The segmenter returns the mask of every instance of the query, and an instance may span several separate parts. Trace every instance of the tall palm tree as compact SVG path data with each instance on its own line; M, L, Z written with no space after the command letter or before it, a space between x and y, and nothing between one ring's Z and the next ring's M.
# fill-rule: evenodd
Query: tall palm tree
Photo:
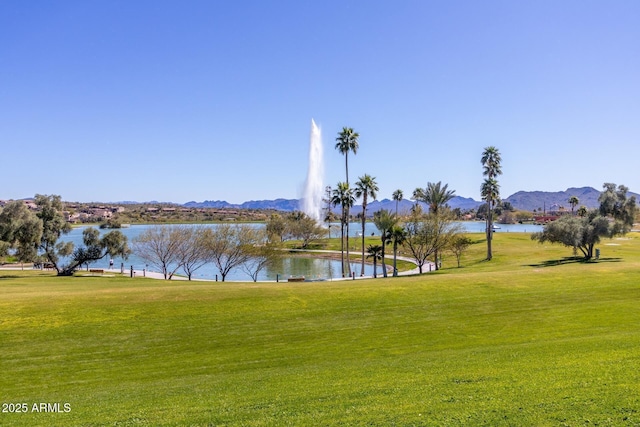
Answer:
M403 227L398 225L394 225L390 231L389 235L390 239L393 243L393 276L397 277L398 273L397 266L397 249L399 244L403 244L406 239L406 233Z
M455 195L455 190L448 190L448 184L442 185L441 181L436 183L428 182L427 187L423 189L419 188L414 189L413 198L416 200L421 201L427 204L429 208L429 213L438 219L438 216L442 213L442 209L447 206L447 202L451 200ZM434 252L436 270L439 270L438 253L437 248Z
M369 245L367 249L367 258L373 258L373 277L377 279L377 261L382 259L382 246L378 245Z
M574 196L571 196L568 201L568 202L571 206L571 211L573 216L575 207L579 204L579 200L578 197Z
M383 274L384 277L387 277L387 273L385 261L385 249L386 245L390 240L390 232L393 226L397 224L397 219L394 214L389 211L385 209L383 209L374 213L373 221L376 226L381 233L382 260Z
M361 176L356 184L355 193L356 198L362 197L362 233L361 240L362 238L362 249L361 272L361 276L364 276L365 264L365 236L366 214L366 209L368 201L368 196L375 200L379 189L375 180L375 177L366 174Z
M487 260L492 260L492 245L491 245L493 229L492 214L495 204L499 199L499 185L496 179L492 178L486 178L481 187L481 196L487 203L487 232L486 230L487 238Z
M341 250L342 272L342 276L350 275L349 254L349 244L348 240L349 226L348 215L349 209L353 206L355 199L353 191L346 182L339 182L336 189L333 190L332 195L331 202L334 207L340 205L342 210L341 221ZM345 246L345 226L346 228L346 244L347 255L346 257L347 261L345 265L345 258L344 254Z
M488 211L486 228L487 242L487 260L492 260L492 250L491 245L493 230L493 222L492 213L494 205L499 199L499 186L496 177L502 174L501 165L501 156L498 149L494 146L489 146L484 149L481 159L481 163L483 166L483 174L486 178L481 187L481 192L483 199L487 202Z
M403 192L401 189L397 189L397 190L393 192L392 197L393 199L396 203L396 209L395 213L397 217L398 215L398 206L399 202L403 200Z
M359 147L358 140L359 134L351 128L347 127L343 127L342 131L338 135L336 139L337 143L336 143L335 147L339 152L345 156L346 183L349 184L348 171L348 154L351 150L355 156Z

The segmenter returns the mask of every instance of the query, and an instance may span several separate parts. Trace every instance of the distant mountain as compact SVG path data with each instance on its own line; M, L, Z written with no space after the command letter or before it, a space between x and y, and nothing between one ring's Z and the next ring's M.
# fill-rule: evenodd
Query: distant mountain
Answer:
M568 201L570 197L575 196L579 199L579 203L577 207L584 206L590 209L599 207L598 198L602 192L591 187L583 187L579 188L569 188L564 191L553 192L533 191L520 191L510 196L506 199L515 209L533 211L534 209L539 211L547 209L545 211L558 210L561 206L568 210L572 209ZM630 192L628 196L634 196L638 199L640 199L638 194Z
M590 209L599 207L598 198L601 192L591 187L582 187L580 188L570 188L564 191L553 192L535 191L520 191L506 198L515 209L533 211L546 209L547 211L558 210L560 206L570 211L568 200L572 195L579 198L579 206L585 206ZM269 209L283 211L292 211L300 209L300 199L277 199L273 200L247 201L241 204L231 204L225 201L210 201L198 202L192 201L184 204L183 207L196 208L221 208L244 209ZM448 204L453 209L460 208L462 211L476 209L485 202L459 196L455 196ZM367 206L367 212L368 216L381 209L385 209L395 212L396 208L396 202L389 199L371 201ZM403 200L398 203L398 211L402 213L408 212L415 202L411 200ZM362 205L355 205L351 210L352 215L356 215L362 212ZM640 201L640 195L630 192L629 196L634 195ZM334 207L333 212L340 212L340 207ZM427 210L427 206L422 202L423 210Z
M296 199L277 199L274 200L248 201L241 204L231 204L225 201L209 201L199 202L191 201L184 204L183 206L190 208L219 208L242 209L269 209L285 211L293 211L299 209L299 201Z
M483 203L476 201L471 198L467 198L456 196L447 203L453 209L459 208L462 210L468 210L475 209ZM367 208L367 212L368 216L379 210L385 209L395 213L396 207L396 201L388 199L384 199L382 200L378 200L368 203ZM403 200L398 203L398 212L403 213L407 213L415 203L415 201L409 200ZM352 214L356 215L362 212L362 205L356 205L351 210ZM428 210L427 204L420 202L419 203L425 211ZM339 211L339 206L334 210Z
M301 200L297 199L277 199L273 200L247 201L241 204L232 204L225 201L211 201L207 200L203 202L189 201L182 206L189 208L245 209L269 209L283 211L292 211L300 209ZM483 202L478 202L470 198L456 196L448 203L451 208L460 208L463 210L475 209ZM384 199L379 201L374 201L368 204L367 209L368 214L382 209L386 209L395 212L396 206L396 202L388 199ZM399 212L408 212L415 202L408 200L402 200L398 205ZM362 212L362 205L356 205L351 209L351 213L355 215ZM340 207L334 207L332 211L339 212ZM426 211L426 205L421 203Z

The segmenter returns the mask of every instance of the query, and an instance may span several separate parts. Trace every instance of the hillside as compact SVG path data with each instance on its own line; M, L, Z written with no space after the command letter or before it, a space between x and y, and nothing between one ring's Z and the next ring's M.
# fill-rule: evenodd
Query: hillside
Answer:
M599 206L598 199L600 191L591 187L573 187L563 191L552 192L540 191L518 191L505 199L516 209L529 211L556 210L563 207L569 211L570 207L568 201L571 196L577 196L580 202L578 206L585 206L589 208L595 208ZM293 211L299 209L300 199L276 199L272 200L249 201L239 204L231 204L225 201L210 201L198 202L192 201L184 204L183 207L196 208L224 208L247 209L270 209L284 211ZM459 208L464 211L478 208L484 202L456 195L448 204L453 209ZM382 209L386 209L395 212L396 208L396 202L390 199L374 200L368 204L367 209L368 214ZM415 202L405 199L398 203L398 212L408 212ZM356 215L362 212L362 205L355 205L351 210L352 214ZM640 194L631 192L628 194L640 199ZM339 208L335 207L333 211L338 212Z

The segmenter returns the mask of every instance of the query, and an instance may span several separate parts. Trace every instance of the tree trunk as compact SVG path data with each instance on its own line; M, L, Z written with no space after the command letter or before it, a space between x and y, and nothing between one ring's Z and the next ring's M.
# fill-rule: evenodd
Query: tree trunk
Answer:
M393 264L393 277L397 277L397 241L394 241L393 249L394 253Z
M341 223L341 274L344 279L345 275L345 268L344 249L344 231L345 227L344 218L344 206L343 209Z
M387 272L385 260L385 247L386 247L384 238L382 240L382 257L381 259L383 271L383 277L387 278ZM384 236L384 232L383 235Z
M493 231L492 218L492 207L490 203L488 203L487 227L487 259L488 261L492 259L492 235Z
M361 272L361 276L364 276L365 270L365 236L366 214L366 193L363 198L362 224L362 251Z
M346 268L348 276L351 276L350 255L349 242L349 210L347 210L346 221Z

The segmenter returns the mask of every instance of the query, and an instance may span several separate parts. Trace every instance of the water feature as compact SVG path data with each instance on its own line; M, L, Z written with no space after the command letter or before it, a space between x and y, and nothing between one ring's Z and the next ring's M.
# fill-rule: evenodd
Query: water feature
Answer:
M304 276L308 279L320 279L329 280L340 277L341 268L339 260L309 257L293 257L285 256L261 272L258 277L260 281L281 279L285 280L290 276ZM496 224L499 228L496 233L522 232L529 233L543 230L543 226L530 224ZM114 258L115 267L119 269L122 264L126 272L132 267L137 270L141 270L150 268L144 260L133 254L127 259ZM465 233L484 233L485 221L462 221L458 223ZM214 280L219 273L213 264L207 264L195 273L194 278ZM120 230L126 235L130 242L147 229L156 225L134 225ZM71 241L77 246L82 244L82 232L87 227L77 227L63 237L63 241ZM251 281L251 277L239 268L232 271L226 278L230 281ZM365 236L380 235L379 231L372 222L366 222ZM353 222L350 228L350 235L355 238L361 234L361 224ZM93 264L92 267L99 268L108 268L110 259L106 258ZM373 275L373 266L368 263L365 267L365 275L369 276ZM338 234L334 231L339 229L339 224L335 223L332 227L332 235L334 239ZM352 263L351 271L359 271L360 263ZM252 225L259 228L264 227L265 223L256 223ZM359 244L354 241L354 251L359 252ZM378 274L382 273L381 267L378 265ZM209 227L216 227L216 224L208 224ZM180 269L176 274L184 274ZM192 224L196 226L201 224Z
M258 276L258 281L285 281L291 276L302 276L310 280L329 280L341 277L341 260L300 256L284 256L260 272ZM126 274L132 266L135 270L154 269L143 259L133 254L126 259L114 258L114 267L118 270L122 267ZM194 279L216 280L216 274L221 281L220 273L213 264L209 263L197 270L193 276ZM157 225L133 225L119 230L128 238L129 243L146 230ZM73 242L76 247L82 245L82 234L86 226L73 228L69 234L63 236L62 240ZM251 281L250 276L240 268L236 268L229 273L226 280L231 281ZM92 264L90 268L109 268L110 258L106 257ZM365 267L365 275L373 276L373 266L368 263ZM353 272L360 264L352 261ZM265 223L254 223L254 227L264 227ZM378 265L377 270L378 274L382 274L382 268ZM180 268L175 274L185 275ZM216 227L218 224L207 224L206 227ZM101 234L111 230L100 230ZM192 224L197 227L202 224Z
M321 133L320 129L312 118L311 123L311 127L309 147L309 163L307 176L304 187L301 203L301 210L312 218L319 222L322 222L322 215L323 179L324 172L323 161L323 151Z

